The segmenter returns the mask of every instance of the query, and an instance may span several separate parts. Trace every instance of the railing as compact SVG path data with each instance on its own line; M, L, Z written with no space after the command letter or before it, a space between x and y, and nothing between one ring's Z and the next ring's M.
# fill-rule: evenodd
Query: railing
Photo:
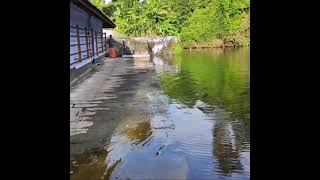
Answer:
M71 24L70 29L70 65L80 62L86 59L96 58L107 50L106 42L107 40L106 33L94 31L92 28L82 27L78 25L72 26Z

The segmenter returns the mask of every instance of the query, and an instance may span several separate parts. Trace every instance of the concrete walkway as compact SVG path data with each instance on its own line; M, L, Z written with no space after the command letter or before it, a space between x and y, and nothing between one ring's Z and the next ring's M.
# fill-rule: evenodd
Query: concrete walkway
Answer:
M159 87L159 82L154 79L156 73L155 72L153 64L147 59L118 58L112 59L105 58L100 65L96 66L93 70L71 87L70 96L70 150L71 155L76 154L86 153L90 151L97 151L101 150L109 139L112 133L115 128L125 128L130 126L130 122L136 123L136 121L147 121L149 116L148 107L147 109L145 90L153 86ZM126 119L131 119L123 124Z

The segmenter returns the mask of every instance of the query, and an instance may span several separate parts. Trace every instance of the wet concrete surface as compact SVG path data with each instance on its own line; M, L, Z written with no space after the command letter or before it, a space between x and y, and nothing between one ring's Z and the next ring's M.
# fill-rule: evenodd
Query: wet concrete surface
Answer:
M250 179L250 154L250 146L246 124L242 120L234 119L224 107L206 100L218 99L220 103L220 97L199 96L200 91L189 85L197 82L184 72L180 70L175 65L158 58L151 59L140 59L118 58L116 59L107 59L77 84L71 88L70 95L70 178L74 180L115 179ZM205 68L200 68L196 74L201 74ZM212 91L216 89L209 89L207 93ZM225 69L230 66L221 66ZM207 72L213 72L209 68ZM192 105L188 101L194 101Z
M151 87L159 87L159 83L154 78L155 72L151 62L147 59L118 58L106 60L89 75L72 88L70 94L70 150L71 162L81 161L81 157L85 157L89 154L103 154L105 146L109 144L110 138L113 132L116 131L128 133L130 138L130 131L125 131L140 123L149 122L149 118L150 114L147 107L147 100L144 92ZM76 163L71 163L71 174L79 168ZM87 176L81 176L81 179L86 179ZM73 178L79 177L76 174Z
M144 66L134 66L134 62L133 59L121 59L119 58L106 61L84 80L77 85L71 88L70 97L70 130L71 154L76 153L81 153L89 149L101 148L115 127L119 124L119 120L127 117L131 117L137 119L146 119L148 114L146 106L146 99L142 90L147 88L153 83L150 74L155 73L151 64L145 62Z

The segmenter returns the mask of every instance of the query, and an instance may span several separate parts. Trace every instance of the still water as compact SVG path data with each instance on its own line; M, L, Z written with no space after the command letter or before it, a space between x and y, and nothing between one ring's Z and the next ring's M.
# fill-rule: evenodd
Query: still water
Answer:
M148 100L148 107L150 114L147 121L136 121L134 127L114 132L104 151L96 154L95 159L83 166L80 173L71 175L71 179L192 179L250 179L250 55L249 48L229 49L186 50L181 55L165 59L157 56L152 59L156 71L155 78L160 84L158 88L152 87L143 91ZM92 156L88 154L87 157L83 155L76 160L80 162L83 157L85 162Z

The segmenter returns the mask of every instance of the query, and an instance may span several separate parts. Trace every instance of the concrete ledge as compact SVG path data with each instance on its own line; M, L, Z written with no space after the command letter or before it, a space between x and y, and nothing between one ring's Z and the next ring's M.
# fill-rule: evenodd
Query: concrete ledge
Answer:
M150 57L150 54L138 54L134 55L123 55L122 57L126 58L130 58L141 57Z

